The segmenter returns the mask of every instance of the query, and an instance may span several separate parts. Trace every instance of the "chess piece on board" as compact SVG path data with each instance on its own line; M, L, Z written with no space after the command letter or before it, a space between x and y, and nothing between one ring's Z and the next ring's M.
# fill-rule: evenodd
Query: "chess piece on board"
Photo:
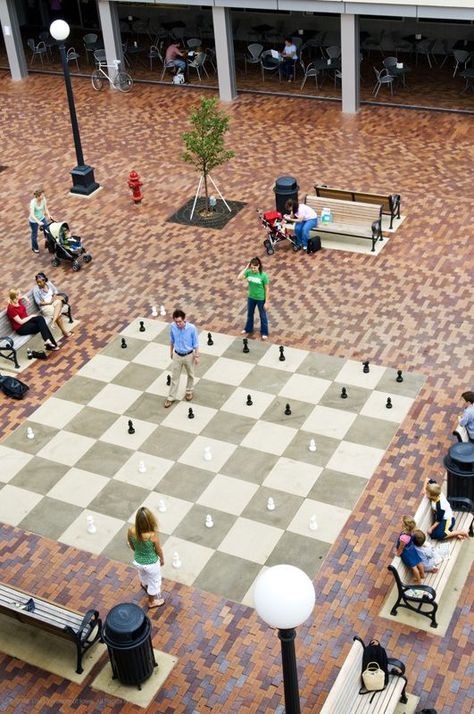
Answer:
M160 316L166 316L166 311L164 305L162 305L160 306L160 310L159 312Z
M163 513L167 511L167 507L166 503L164 499L159 499L158 506L158 511L161 513Z
M310 530L314 531L318 529L318 525L317 520L315 515L314 514L310 517L309 524L309 528Z
M272 497L268 497L267 504L267 510L271 511L275 510L275 503L273 498Z
M135 429L133 425L133 421L130 419L128 421L128 432L129 434L133 434L135 433Z
M393 407L391 398L389 397L387 397L386 406L387 409L391 409Z
M195 416L192 408L190 407L188 410L188 417L189 419L193 419Z
M33 431L32 427L27 427L26 434L27 439L33 440L35 437L34 431Z
M182 564L182 562L178 553L179 552L174 552L172 558L172 567L176 569L177 569L181 568Z
M284 354L284 346L280 346L279 349L280 354L279 355L279 361L285 361L286 359L285 355Z
M208 446L206 447L204 447L204 452L203 456L205 461L211 461L212 459L212 452L210 447Z
M309 444L308 448L310 452L314 452L317 450L316 443L314 439L311 439L309 443Z
M363 373L369 373L370 371L369 364L370 364L368 360L367 360L362 363L363 365Z
M152 317L156 317L158 316L158 312L156 306L152 306L151 313Z
M140 321L139 324L139 331L141 332L145 332L146 328L145 329L144 321Z
M127 344L125 338L122 338L121 341L121 348L123 349L127 348Z
M208 346L212 346L214 343L213 338L212 340L212 335L209 331L208 333L207 338L207 344Z
M95 525L94 520L92 515L88 515L86 518L87 526L87 532L90 534L95 534L97 530Z
M397 372L396 382L400 383L404 381L402 374L402 370L398 369Z
M205 526L208 528L212 528L214 525L214 523L211 515L207 513L205 521Z
M247 338L243 338L243 353L249 353L250 351L248 345L248 340Z
M250 394L247 395L246 405L248 406L252 406L253 404L253 402Z
M288 416L292 414L291 410L290 405L288 402L285 407L284 414Z
M346 388L344 387L342 387L341 391L341 395L339 396L343 399L346 399L348 397Z
M138 472L140 473L144 473L146 472L146 468L145 464L143 460L140 460L138 466Z
M171 385L171 375L168 374L166 378L166 385L169 386Z

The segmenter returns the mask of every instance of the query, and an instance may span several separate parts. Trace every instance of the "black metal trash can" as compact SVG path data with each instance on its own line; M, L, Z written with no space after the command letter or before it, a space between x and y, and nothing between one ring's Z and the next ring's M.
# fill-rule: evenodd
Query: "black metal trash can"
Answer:
M276 210L283 214L286 213L285 205L288 200L292 199L298 202L298 193L299 187L295 178L288 176L278 177L275 183L274 190L276 202Z
M448 449L448 453L444 458L444 464L447 470L448 483L447 484L447 493L448 497L465 497L469 498L474 502L474 443L456 443Z
M151 622L140 607L133 603L122 603L112 608L106 617L102 635L107 646L113 673L113 678L126 685L137 685L141 690L141 683L150 677L154 668L157 664L154 657L151 638Z

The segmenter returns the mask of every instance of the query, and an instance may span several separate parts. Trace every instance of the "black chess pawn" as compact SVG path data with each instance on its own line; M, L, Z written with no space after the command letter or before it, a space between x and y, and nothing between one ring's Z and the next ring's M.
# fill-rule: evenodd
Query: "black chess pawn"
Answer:
M33 355L31 351L31 350L28 349L27 352L27 357L29 360L33 359Z
M249 395L248 393L246 402L247 406L252 406L253 404L253 402L250 393Z
M193 419L195 416L192 408L190 407L188 410L188 417L189 419Z
M291 404L287 403L284 412L284 414L288 416L291 415L292 412L291 411L290 405Z
M121 348L125 349L126 347L127 349L127 344L125 338L122 338L121 341Z
M207 341L207 345L210 346L211 346L215 343L214 342L212 338L212 335L209 331L207 337L208 337Z
M396 382L400 383L404 381L404 379L402 375L402 370L397 370L397 373Z
M284 346L280 346L279 349L280 353L279 357L279 361L285 361L286 359L285 355L284 354Z
M387 409L391 409L393 407L391 398L389 397L387 397L386 406Z
M363 373L369 373L370 371L369 364L370 364L368 360L362 363L363 365Z
M144 332L146 329L144 323L144 321L140 321L139 324L139 330L140 332Z
M343 399L346 399L348 397L346 388L344 387L342 387L341 391L341 395L339 396Z
M171 377L168 373L166 380L166 385L169 386L171 385Z
M248 340L247 338L243 338L243 353L249 353L250 351L248 345Z
M135 429L133 425L133 421L131 419L129 420L128 421L128 432L129 434L133 434L135 433Z

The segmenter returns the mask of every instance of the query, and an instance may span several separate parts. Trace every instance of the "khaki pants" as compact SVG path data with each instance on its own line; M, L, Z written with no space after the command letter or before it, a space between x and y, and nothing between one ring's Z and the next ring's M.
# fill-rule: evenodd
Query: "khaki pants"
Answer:
M187 375L186 394L192 394L194 385L194 352L184 356L179 355L175 352L173 352L171 383L168 399L171 401L175 401L180 378L182 370L184 369Z

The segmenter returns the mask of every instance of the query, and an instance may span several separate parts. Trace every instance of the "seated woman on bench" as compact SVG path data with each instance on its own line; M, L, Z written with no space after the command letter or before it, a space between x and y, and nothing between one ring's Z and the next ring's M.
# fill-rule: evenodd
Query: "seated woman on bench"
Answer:
M288 212L284 217L287 221L295 223L294 229L296 245L306 251L310 237L310 231L317 226L317 212L309 206L303 203L299 203L293 199L289 199L285 204L285 208Z
M64 325L64 320L62 315L63 301L56 287L50 282L45 274L41 272L35 275L36 285L33 289L33 298L41 313L45 317L51 317L53 322L57 325L64 337L69 337L72 331L68 332Z
M59 349L55 339L42 315L27 315L26 308L22 302L20 292L16 289L11 288L9 292L9 300L7 308L7 313L13 330L20 335L31 335L41 333L47 349L55 351Z

